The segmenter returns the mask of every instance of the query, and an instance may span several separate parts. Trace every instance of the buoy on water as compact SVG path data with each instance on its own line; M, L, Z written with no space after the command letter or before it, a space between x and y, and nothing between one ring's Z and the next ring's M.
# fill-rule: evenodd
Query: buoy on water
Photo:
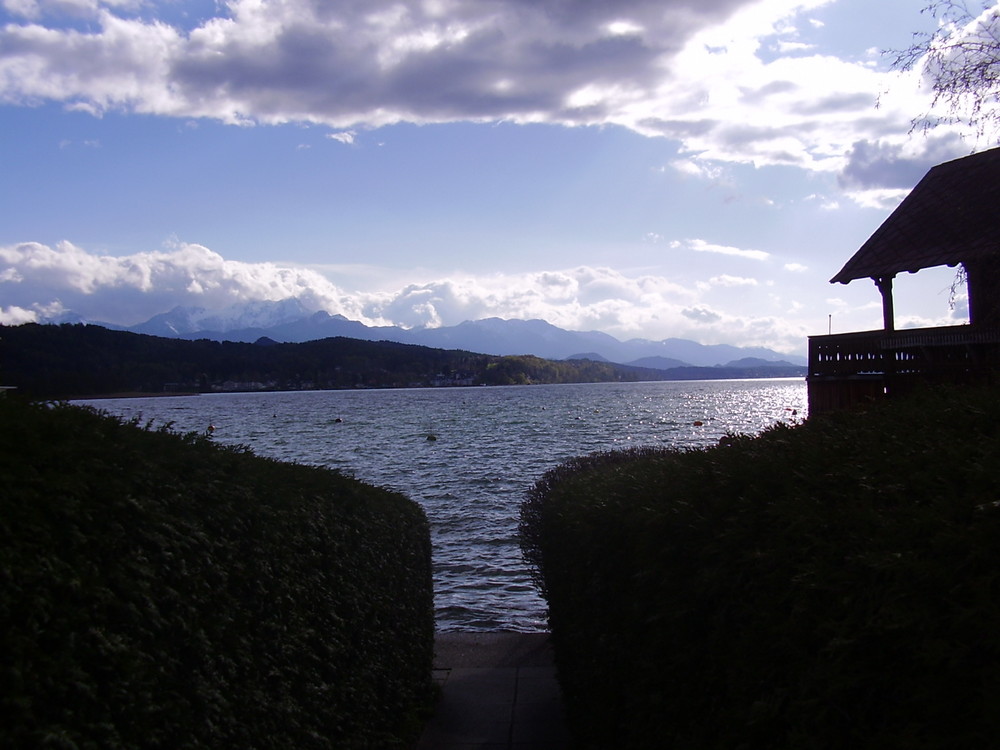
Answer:
M427 441L436 441L437 439L436 435L432 434L428 434L426 438Z

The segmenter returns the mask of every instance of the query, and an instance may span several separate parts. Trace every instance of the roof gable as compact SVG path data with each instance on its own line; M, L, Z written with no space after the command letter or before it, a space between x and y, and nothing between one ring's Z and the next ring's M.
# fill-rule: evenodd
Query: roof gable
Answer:
M934 166L896 209L844 266L831 282L847 283L853 279L886 277L904 271L913 273L923 268L945 265L953 266L961 262L1000 253L1000 147Z

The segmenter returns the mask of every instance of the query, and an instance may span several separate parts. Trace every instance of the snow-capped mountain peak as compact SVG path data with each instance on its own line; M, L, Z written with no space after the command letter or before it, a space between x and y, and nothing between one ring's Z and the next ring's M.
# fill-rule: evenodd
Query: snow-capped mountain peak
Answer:
M393 326L375 327L308 307L296 297L278 301L257 301L232 305L224 309L211 311L198 307L178 307L153 317L144 323L125 328L137 333L190 339L199 338L252 342L264 335L277 342L298 342L339 336L367 340L384 340L447 349L461 349L495 355L530 354L550 359L580 358L582 353L611 362L649 366L658 369L679 365L710 367L749 357L774 363L787 359L795 366L805 365L804 357L784 354L762 348L725 345L705 345L685 339L665 339L661 341L634 339L624 342L599 331L581 332L561 329L543 320L507 320L495 317L436 328L405 329Z
M258 300L234 304L219 310L210 311L200 307L176 307L168 312L153 316L150 320L131 328L135 332L169 337L186 335L201 331L221 333L246 329L264 329L297 321L312 314L315 310L308 308L296 297L277 301Z
M198 322L200 330L210 330L223 332L248 328L268 328L296 321L318 312L313 308L307 308L299 298L289 298L278 301L269 301L261 300L239 303L203 316Z

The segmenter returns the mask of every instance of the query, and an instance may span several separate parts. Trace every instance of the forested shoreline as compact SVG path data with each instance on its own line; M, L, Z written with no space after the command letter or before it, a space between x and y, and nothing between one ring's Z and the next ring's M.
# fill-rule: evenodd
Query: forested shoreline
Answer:
M340 337L290 344L263 339L253 344L206 340L187 341L111 330L97 326L76 324L52 325L28 324L14 327L0 327L0 381L34 398L68 398L123 393L199 392L500 385L769 377L801 375L801 368L686 367L662 370L586 360L552 361L529 355L499 356L382 341L374 342Z

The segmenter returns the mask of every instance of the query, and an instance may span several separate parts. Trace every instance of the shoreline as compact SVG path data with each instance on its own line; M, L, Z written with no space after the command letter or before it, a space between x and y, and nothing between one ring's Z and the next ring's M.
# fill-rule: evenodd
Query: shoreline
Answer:
M113 399L134 398L148 398L171 397L194 396L202 395L201 392L195 391L144 392L138 391L130 391L105 394L85 395L76 395L65 398L66 401L81 401Z

